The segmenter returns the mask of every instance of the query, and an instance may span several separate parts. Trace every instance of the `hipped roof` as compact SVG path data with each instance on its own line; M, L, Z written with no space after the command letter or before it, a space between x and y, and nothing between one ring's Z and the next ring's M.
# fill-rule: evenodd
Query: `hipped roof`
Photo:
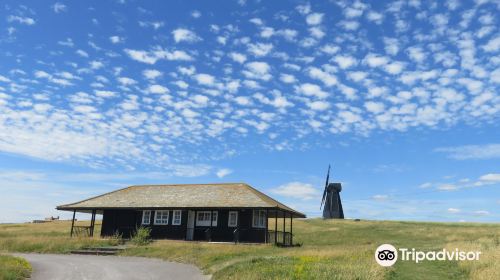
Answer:
M184 184L162 185L140 185L132 186L121 189L75 203L57 206L57 210L63 210L85 212L89 210L120 209L156 209L175 208L179 209L186 208L192 209L213 208L246 208L279 209L291 213L294 217L305 218L305 215L279 202L257 190L245 183L222 183L218 184ZM271 217L275 217L271 211Z

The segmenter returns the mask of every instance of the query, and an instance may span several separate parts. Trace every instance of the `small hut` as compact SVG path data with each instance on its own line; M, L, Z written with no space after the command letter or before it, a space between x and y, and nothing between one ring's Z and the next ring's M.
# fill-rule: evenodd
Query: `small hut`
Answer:
M101 231L100 236L110 236L117 233L129 238L139 226L151 228L151 238L160 239L200 240L228 242L271 243L286 245L293 245L293 218L305 218L305 215L292 209L244 183L222 183L220 184L187 184L165 185L144 185L132 186L74 203L57 206L56 210L73 211L73 220L71 234L75 234L75 229L82 231L81 227L74 227L74 220L76 212L92 214L90 226L83 227L89 236L93 236L96 214L103 215ZM276 218L273 225L268 225L269 218ZM289 231L286 230L286 222L289 218ZM282 223L281 230L278 232L278 223Z

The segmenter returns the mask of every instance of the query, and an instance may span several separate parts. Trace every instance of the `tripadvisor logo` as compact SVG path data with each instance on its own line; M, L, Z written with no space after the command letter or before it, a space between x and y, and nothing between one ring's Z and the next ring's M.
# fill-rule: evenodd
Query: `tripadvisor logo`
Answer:
M468 261L479 260L481 252L477 251L461 251L457 248L454 250L443 249L438 251L419 251L414 248L410 249L406 248L400 248L397 250L392 244L383 244L378 247L375 252L375 259L378 264L382 266L387 267L394 265L399 258L402 261L411 261L418 263L425 260L430 261Z

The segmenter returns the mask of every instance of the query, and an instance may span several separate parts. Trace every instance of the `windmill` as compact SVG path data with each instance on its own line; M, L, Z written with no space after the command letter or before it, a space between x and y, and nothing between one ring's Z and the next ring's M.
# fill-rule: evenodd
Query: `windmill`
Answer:
M340 193L342 189L341 183L329 183L330 166L329 164L326 180L325 187L321 203L320 210L324 203L323 214L323 219L344 219L344 215L341 201L340 197Z

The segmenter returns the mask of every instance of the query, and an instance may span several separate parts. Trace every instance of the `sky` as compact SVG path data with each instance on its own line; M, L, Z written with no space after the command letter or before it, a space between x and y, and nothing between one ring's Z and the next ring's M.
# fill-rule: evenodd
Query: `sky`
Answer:
M321 216L320 203L328 165L332 164L331 181L343 183L341 196L346 217L379 220L500 222L500 1L467 1L124 1L1 1L0 17L0 222L20 222L52 216L70 217L70 213L56 211L55 207L135 184L245 182L311 217Z

